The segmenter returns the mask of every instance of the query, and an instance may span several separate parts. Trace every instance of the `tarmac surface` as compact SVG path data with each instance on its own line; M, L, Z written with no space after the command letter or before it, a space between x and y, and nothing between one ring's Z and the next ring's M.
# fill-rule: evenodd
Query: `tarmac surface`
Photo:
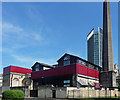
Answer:
M120 98L103 98L91 99L63 99L51 98L41 98L33 97L29 97L31 98L26 98L23 100L120 100Z
M50 98L41 98L33 97L29 97L31 98L26 98L23 100L76 100L74 99L62 99Z

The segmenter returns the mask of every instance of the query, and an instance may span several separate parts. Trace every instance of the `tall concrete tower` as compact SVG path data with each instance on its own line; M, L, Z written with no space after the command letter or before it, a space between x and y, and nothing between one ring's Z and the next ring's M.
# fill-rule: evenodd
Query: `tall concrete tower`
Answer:
M116 85L116 78L114 70L114 66L113 51L113 45L112 34L112 30L111 17L110 4L110 0L105 0L103 4L103 48L102 63L103 70L100 74L100 83L105 87L115 87Z
M113 45L112 34L112 30L111 17L110 4L110 0L106 0L103 4L103 61L102 65L103 67L103 71L113 71L114 70L114 66L113 53Z

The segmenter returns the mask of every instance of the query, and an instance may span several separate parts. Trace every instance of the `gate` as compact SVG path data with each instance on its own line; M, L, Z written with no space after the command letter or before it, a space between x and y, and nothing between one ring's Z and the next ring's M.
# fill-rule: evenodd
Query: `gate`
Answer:
M30 97L38 97L38 90L30 90Z
M56 98L56 90L52 90L52 97L55 98Z

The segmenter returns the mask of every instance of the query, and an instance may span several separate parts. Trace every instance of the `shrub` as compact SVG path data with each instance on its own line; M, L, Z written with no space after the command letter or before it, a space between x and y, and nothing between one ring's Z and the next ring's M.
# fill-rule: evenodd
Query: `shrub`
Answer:
M23 99L24 100L24 92L21 90L15 90L16 94L17 92L18 98L22 100Z
M118 91L120 91L120 83L118 86Z
M2 95L3 96L2 99L6 99L17 100L24 100L24 92L20 90L7 90L3 92Z

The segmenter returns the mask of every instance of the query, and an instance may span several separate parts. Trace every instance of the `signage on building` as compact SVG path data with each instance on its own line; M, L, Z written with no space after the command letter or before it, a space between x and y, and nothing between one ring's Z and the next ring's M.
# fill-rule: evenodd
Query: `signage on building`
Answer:
M100 88L100 83L95 83L95 88Z

